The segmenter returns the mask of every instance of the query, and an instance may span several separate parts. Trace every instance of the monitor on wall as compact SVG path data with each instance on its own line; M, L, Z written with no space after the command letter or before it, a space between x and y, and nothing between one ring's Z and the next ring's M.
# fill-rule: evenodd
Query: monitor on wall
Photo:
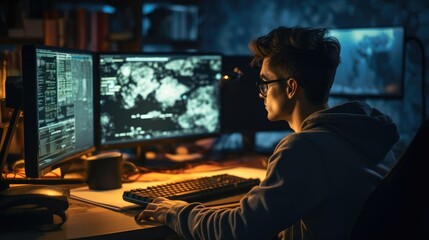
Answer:
M334 82L331 91L331 96L337 97L358 98L399 98L403 97L404 66L404 46L405 32L403 27L373 27L369 28L330 29L331 35L337 38L341 45L341 62L337 70Z
M183 142L216 135L220 132L220 85L222 60L221 55L210 53L98 53L99 72L98 83L99 94L97 102L99 127L97 137L97 143L101 149L141 146L156 144Z
M23 47L22 52L24 107L24 133L25 169L27 177L37 178L42 176L60 164L64 162L95 150L94 127L94 93L93 89L94 79L94 64L92 52L62 48L32 45Z

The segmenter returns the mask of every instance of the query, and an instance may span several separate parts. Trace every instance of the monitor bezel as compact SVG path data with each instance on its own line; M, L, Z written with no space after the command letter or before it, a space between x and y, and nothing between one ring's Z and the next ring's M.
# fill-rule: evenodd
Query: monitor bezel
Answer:
M397 99L399 100L404 98L405 76L406 49L406 38L407 30L405 26L401 25L391 25L387 26L369 26L357 27L335 28L329 28L328 31L335 30L344 30L344 31L372 29L374 30L395 29L401 29L403 34L402 35L402 57L401 64L400 69L401 67L401 72L399 77L400 81L399 85L401 90L394 93L356 93L338 92L334 92L330 88L330 97L334 97L350 99L358 99L356 100L365 99ZM335 83L335 78L332 85L332 87ZM342 58L341 61L345 61ZM373 81L377 81L376 79ZM338 67L337 70L338 73Z
M39 178L61 164L70 160L75 159L85 154L90 153L96 150L95 141L95 137L93 140L93 145L83 149L78 152L74 152L64 156L61 160L55 162L41 169L39 166L39 141L38 122L37 99L37 72L37 60L36 53L38 49L68 53L87 54L92 55L93 67L93 85L95 80L95 73L94 66L95 61L94 57L94 53L90 51L74 49L41 45L26 45L22 47L22 58L23 88L24 132L24 145L25 169L26 177ZM95 110L94 107L95 96L93 102L93 111ZM93 88L93 97L95 92ZM93 127L96 128L95 122Z
M222 64L222 54L217 52L203 52L199 51L193 52L182 51L166 52L124 52L100 51L95 54L95 62L97 71L95 73L95 85L94 90L96 94L94 96L95 98L94 102L95 106L94 110L97 117L95 119L95 142L97 149L101 150L118 149L140 147L148 147L156 145L174 144L178 144L192 142L200 139L213 138L221 135L221 125L220 127L221 119L221 95L220 90L221 78L219 81L219 93L218 100L220 109L218 118L219 122L219 128L215 132L167 137L163 138L141 139L131 141L103 143L101 141L101 125L100 121L101 107L100 103L101 95L100 88L101 84L100 71L100 55L121 55L146 56L178 56L182 55L187 56L219 56ZM219 73L222 74L222 67L221 65Z

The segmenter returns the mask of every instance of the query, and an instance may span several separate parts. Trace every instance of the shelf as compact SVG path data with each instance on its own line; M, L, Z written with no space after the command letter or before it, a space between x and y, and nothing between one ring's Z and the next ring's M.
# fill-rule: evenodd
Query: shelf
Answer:
M43 38L37 37L0 37L0 44L16 45L31 44L43 44L44 40Z
M148 38L143 38L143 43L146 44L165 44L176 45L185 46L198 45L198 41L186 40L176 40L161 38L162 39Z

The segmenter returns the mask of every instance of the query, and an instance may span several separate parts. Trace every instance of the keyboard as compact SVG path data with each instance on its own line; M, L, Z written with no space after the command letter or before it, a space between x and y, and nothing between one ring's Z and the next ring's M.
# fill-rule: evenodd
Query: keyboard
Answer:
M146 207L151 201L157 197L164 197L173 200L181 200L189 202L204 202L248 192L252 188L260 183L260 180L256 178L243 178L228 174L221 174L212 176L198 178L187 180L152 186L145 188L141 188L124 191L123 196L123 200L130 202Z

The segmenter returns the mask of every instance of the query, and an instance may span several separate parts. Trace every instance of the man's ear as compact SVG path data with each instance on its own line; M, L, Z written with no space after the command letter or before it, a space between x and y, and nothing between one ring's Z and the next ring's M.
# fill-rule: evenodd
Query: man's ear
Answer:
M291 78L286 81L286 93L289 99L293 98L298 92L299 85L297 81L295 79Z

